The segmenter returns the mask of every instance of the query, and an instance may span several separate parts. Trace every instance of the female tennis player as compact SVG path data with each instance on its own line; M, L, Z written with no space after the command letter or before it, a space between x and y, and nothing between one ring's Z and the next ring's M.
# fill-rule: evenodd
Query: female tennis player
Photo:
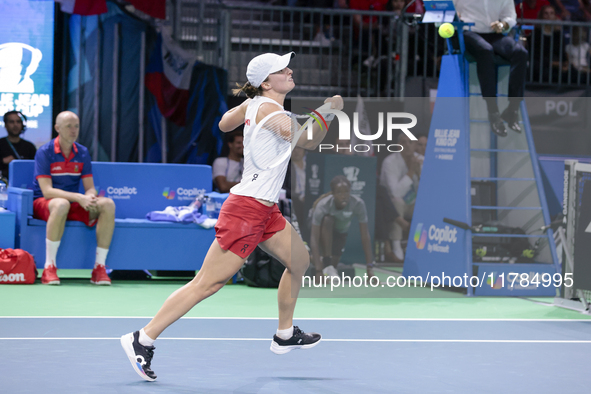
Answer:
M282 110L286 95L294 88L293 71L286 66L295 55L293 51L282 56L270 53L257 56L249 62L247 69L248 82L234 93L244 92L249 98L243 104L226 112L219 123L222 132L229 132L244 123L244 150L245 158L243 175L240 183L232 188L229 197L223 205L215 228L216 236L196 277L169 297L155 316L143 329L121 336L121 344L135 371L145 380L152 381L157 378L151 367L154 350L153 343L166 328L184 315L201 301L219 291L242 266L246 257L258 246L284 264L286 268L281 279L278 290L279 322L277 331L272 340L271 349L275 354L284 354L294 349L315 347L321 339L321 335L316 333L305 333L291 323L302 277L309 264L309 255L299 235L284 218L276 205L286 172L289 156L282 164L266 170L260 170L253 163L253 158L278 151L281 144L288 144L291 150L291 118L279 112L285 121L279 130L270 130L281 137L273 139L275 147L268 146L270 139L250 139L257 123L267 116ZM327 130L314 124L311 141L303 134L296 144L306 149L314 149L324 138ZM338 110L343 109L343 100L339 95L324 100Z

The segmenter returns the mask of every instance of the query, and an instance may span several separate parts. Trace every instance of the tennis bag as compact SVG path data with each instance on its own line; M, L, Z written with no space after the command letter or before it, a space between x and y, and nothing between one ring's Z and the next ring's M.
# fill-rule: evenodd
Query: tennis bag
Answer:
M278 288L280 280L285 268L278 260L269 255L258 247L250 255L240 271L244 279L244 282L249 286L255 287Z
M37 271L33 257L26 251L19 249L12 249L0 249L0 284L33 284L37 276Z
M536 254L535 248L531 246L530 242L527 238L519 237L474 237L472 242L473 246L473 261L478 262L516 262L523 263L532 262ZM483 224L479 234L514 234L525 235L525 231L518 227L512 227L488 223Z

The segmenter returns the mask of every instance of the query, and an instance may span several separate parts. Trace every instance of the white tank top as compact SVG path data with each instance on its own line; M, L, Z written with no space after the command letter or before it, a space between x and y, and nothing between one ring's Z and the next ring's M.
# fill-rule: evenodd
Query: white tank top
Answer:
M256 126L256 118L260 105L267 102L277 105L283 110L284 108L274 100L261 96L256 96L249 104L246 111L244 131L244 168L242 177L240 183L231 188L230 192L236 195L247 196L276 203L278 202L280 191L284 182L290 155L283 162L271 169L264 171L259 170L254 166L251 156L252 152L262 152L256 141L251 141L252 134ZM290 144L289 141L278 142L283 143Z

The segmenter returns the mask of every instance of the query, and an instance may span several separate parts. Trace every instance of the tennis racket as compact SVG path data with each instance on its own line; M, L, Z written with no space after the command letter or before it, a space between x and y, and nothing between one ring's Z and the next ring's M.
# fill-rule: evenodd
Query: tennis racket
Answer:
M288 111L283 110L271 113L264 118L258 123L253 131L249 145L251 158L253 163L256 168L262 171L269 170L278 166L289 158L303 132L310 126L314 120L313 116L305 115L298 115ZM326 110L331 108L331 103L327 103L315 110L321 113ZM299 122L303 122L302 126Z

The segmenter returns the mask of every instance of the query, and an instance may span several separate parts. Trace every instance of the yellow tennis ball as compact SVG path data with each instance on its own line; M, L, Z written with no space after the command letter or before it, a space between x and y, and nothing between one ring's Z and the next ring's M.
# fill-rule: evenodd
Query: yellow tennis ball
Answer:
M453 36L455 32L455 29L453 25L449 23L444 23L439 27L438 31L439 35L443 38L449 38Z

